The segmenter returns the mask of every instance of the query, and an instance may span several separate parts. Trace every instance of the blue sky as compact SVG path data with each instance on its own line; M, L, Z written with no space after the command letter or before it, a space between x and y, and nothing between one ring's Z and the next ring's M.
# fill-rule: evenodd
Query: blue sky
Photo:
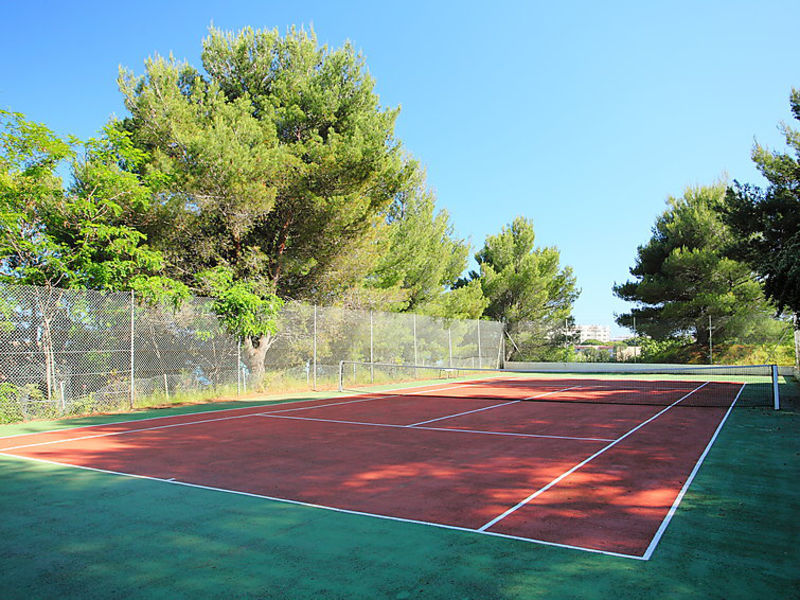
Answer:
M612 325L614 313L624 312L629 306L613 297L610 286L626 279L638 245L645 243L668 195L680 195L686 186L708 184L724 177L762 184L749 158L754 139L771 147L784 147L778 122L791 122L788 99L792 86L800 87L798 32L800 2L743 2L403 2L137 2L126 12L107 2L32 2L4 2L0 27L0 107L20 111L60 132L89 138L113 115L125 115L115 79L120 64L142 74L144 59L154 53L174 55L200 67L201 41L211 23L219 28L313 26L321 42L337 47L348 39L363 52L384 106L402 106L396 132L407 148L427 167L429 185L436 190L439 207L448 210L457 232L476 247L519 214L534 219L538 245L556 245L564 263L573 267L583 292L574 309L577 322Z

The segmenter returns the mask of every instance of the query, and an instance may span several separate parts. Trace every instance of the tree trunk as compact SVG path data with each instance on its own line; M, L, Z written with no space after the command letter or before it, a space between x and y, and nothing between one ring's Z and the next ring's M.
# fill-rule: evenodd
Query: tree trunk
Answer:
M55 364L54 357L54 341L52 336L51 323L52 318L51 309L55 304L52 299L53 293L53 289L49 285L45 289L47 295L46 299L41 298L39 288L34 288L35 307L34 316L38 308L41 321L40 320L41 330L40 343L44 357L44 367L47 401L52 402L54 395L54 389L55 377L54 368Z
M258 338L246 337L243 344L243 359L248 369L253 380L253 385L258 385L264 377L265 371L265 360L267 352L276 339L273 335L268 334L259 336Z

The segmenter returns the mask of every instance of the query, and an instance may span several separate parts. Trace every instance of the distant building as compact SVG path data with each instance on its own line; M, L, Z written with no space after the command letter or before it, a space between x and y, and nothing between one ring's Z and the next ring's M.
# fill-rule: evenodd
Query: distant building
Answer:
M611 342L611 335L610 326L594 325L576 325L573 330L578 336L578 343L581 343L587 340L595 340L606 343Z

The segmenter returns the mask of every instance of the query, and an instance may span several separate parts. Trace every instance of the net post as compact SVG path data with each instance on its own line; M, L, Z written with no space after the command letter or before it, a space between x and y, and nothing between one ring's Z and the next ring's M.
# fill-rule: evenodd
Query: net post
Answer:
M773 364L771 367L772 374L773 394L774 410L779 410L780 408L779 388L778 377L778 366Z
M338 389L339 393L344 391L343 386L343 378L344 360L340 360L339 362L338 373Z

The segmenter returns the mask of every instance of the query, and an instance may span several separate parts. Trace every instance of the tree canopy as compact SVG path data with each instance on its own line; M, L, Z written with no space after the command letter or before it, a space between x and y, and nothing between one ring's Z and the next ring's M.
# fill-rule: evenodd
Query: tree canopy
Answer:
M569 316L572 305L579 294L571 267L560 267L560 252L554 247L539 248L535 246L535 234L532 220L517 216L509 226L504 226L499 234L487 236L484 246L475 256L481 272L473 274L473 278L479 277L484 294L489 302L485 312L488 317L509 322L548 320L562 321Z
M689 188L681 198L669 197L667 210L657 218L650 241L638 248L636 261L630 272L634 279L613 287L615 295L639 306L617 317L617 324L634 329L657 339L663 339L690 334L699 345L706 346L709 338L709 316L713 321L714 340L723 341L745 335L763 323L773 312L749 266L726 256L725 249L732 243L734 236L721 220L720 213L725 202L725 183Z
M570 318L572 306L579 294L575 278L570 267L561 267L559 250L554 247L536 248L533 222L529 219L517 216L509 226L504 226L499 234L488 236L482 249L475 255L480 271L471 273L472 280L478 280L487 303L484 316L506 322L512 330L521 324L527 324L525 340L517 342L521 350L531 358L541 355L546 349L563 345L566 325ZM523 343L528 349L522 349Z
M546 344L554 342L578 294L571 269L560 267L557 248L535 248L532 222L519 217L475 255L481 271L462 280L471 246L455 233L448 211L436 209L436 198L418 161L405 152L393 133L399 109L382 107L363 59L349 43L334 49L319 45L314 32L293 28L283 35L274 30L243 29L235 34L212 28L204 43L199 68L171 57L148 58L142 76L122 68L117 82L130 116L109 122L100 138L87 142L79 158L77 140L65 140L17 115L1 112L6 131L2 139L0 277L26 283L114 290L135 289L149 298L179 301L191 292L214 297L213 306L225 327L243 341L244 358L254 375L262 372L266 353L276 338L276 316L285 300L306 300L321 304L399 311L410 310L440 318L497 318L513 323L537 321ZM66 189L56 170L64 160L71 165L72 182Z
M123 125L152 157L145 171L163 173L159 208L165 218L155 239L188 282L199 271L220 266L230 268L236 277L268 285L280 298L310 298L338 259L358 243L399 190L407 174L399 142L392 136L397 110L382 109L363 60L349 44L334 50L318 46L314 33L293 29L283 38L277 31L245 29L234 35L213 29L203 43L202 60L205 74L186 64L158 57L148 60L143 78L124 71L118 80L131 116Z
M163 274L165 265L161 253L147 245L146 235L125 223L124 212L148 207L151 192L137 177L119 167L121 162L138 162L143 157L131 145L125 135L109 129L106 137L87 141L85 157L79 157L76 148L81 144L75 139L61 139L45 126L28 121L20 114L0 111L0 212L0 279L8 282L67 288L118 290L136 289L152 300L167 298L178 300L188 294L189 289ZM64 161L71 166L75 183L66 189L56 170Z
M381 289L396 289L405 310L419 310L438 299L446 289L452 288L466 268L469 246L463 239L456 238L446 210L435 211L435 196L425 185L424 173L417 167L407 186L396 195L386 212L386 226L383 230L385 241L372 272L367 277L367 285Z
M727 191L727 203L724 209L724 220L739 238L732 248L732 256L747 261L762 278L766 296L775 302L779 309L788 308L796 315L800 315L800 132L784 124L783 131L790 152L772 151L756 143L751 156L757 167L769 183L765 190L746 184L742 185L737 182ZM796 120L800 121L800 90L793 90L790 101L792 113Z

